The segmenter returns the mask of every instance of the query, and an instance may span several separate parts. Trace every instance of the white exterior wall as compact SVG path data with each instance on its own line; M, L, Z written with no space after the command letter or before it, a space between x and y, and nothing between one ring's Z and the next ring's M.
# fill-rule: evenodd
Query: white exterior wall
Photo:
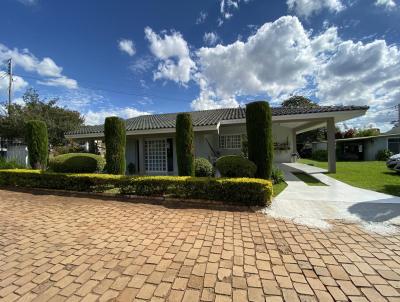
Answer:
M274 161L278 163L289 162L291 161L291 155L293 152L293 142L292 129L279 125L279 123L273 123L273 127L272 131L273 137L273 141L279 143L288 143L289 147L289 150L275 150L274 155Z
M20 165L27 167L29 166L28 153L28 149L26 145L11 145L7 147L6 158L7 161L14 161L18 163Z

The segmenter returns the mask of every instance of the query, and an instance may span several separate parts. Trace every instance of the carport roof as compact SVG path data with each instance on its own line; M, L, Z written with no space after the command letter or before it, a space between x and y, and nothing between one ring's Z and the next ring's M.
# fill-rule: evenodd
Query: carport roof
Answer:
M246 116L246 112L245 108L239 107L237 108L226 108L188 112L192 117L194 127L211 126L215 126L224 121L244 120ZM162 129L175 128L175 121L178 113L169 113L165 114L145 115L132 118L126 120L126 130L130 132L133 131L139 131ZM324 113L354 111L365 111L369 108L366 106L319 106L321 107L310 108L298 107L294 108L278 107L272 107L272 117L287 116ZM67 132L66 136L71 137L83 135L97 134L102 135L104 129L103 125L98 125L94 126L85 126L81 127L75 131Z

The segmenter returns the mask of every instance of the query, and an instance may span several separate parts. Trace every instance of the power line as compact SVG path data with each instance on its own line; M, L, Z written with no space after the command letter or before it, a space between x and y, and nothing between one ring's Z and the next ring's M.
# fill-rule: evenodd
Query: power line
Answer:
M158 95L153 93L148 94L146 93L137 93L118 90L108 88L104 88L96 86L91 85L91 84L87 85L83 82L85 85L80 87L87 89L95 91L103 91L112 93L117 94L132 96L139 97L143 97L160 98L164 100L169 100L175 102L182 102L187 103L189 99L181 99L173 97L167 97L162 95ZM40 81L44 81L42 79L24 74L13 74L23 77Z

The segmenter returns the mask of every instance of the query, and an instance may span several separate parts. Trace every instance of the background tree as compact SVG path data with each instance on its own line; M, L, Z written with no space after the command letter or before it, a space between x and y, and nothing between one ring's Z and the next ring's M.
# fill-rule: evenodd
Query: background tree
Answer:
M319 107L319 105L311 100L303 96L297 95L295 95L283 101L281 105L282 107L291 108L314 108Z
M176 120L176 140L178 171L179 176L194 176L195 171L194 162L194 151L193 138L194 136L193 131L192 120L190 114L186 113L182 113L177 115Z
M254 102L246 105L246 123L248 147L248 156L249 160L255 163L257 167L257 170L255 176L259 178L270 179L272 171L273 153L274 153L272 137L272 112L269 103L260 101L262 102Z
M10 112L9 116L5 111L0 116L0 137L12 139L24 137L25 124L30 120L40 120L47 124L49 143L54 146L67 143L63 133L79 128L84 122L84 118L79 112L70 110L57 105L58 99L56 98L49 100L41 99L37 91L31 88L26 91L22 97L24 104L19 104L13 103L10 107Z
M46 124L42 121L34 120L30 120L25 125L25 139L27 143L29 159L30 164L33 169L45 169L47 165L48 153L48 134Z
M106 171L111 174L125 174L126 166L125 152L126 144L126 129L125 122L123 119L116 117L106 117L104 127L105 142L106 152L105 156L106 160Z
M316 108L320 106L311 100L303 96L295 95L283 101L281 106L287 108ZM321 128L302 133L297 135L297 143L300 144L310 143L316 141L326 140L326 135L327 131L325 126Z

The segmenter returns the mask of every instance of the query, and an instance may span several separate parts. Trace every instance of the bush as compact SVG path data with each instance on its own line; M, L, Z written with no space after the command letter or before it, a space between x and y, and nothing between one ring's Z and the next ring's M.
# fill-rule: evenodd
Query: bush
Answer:
M378 151L376 155L376 160L381 161L387 161L393 154L390 150L386 149L384 149L379 151Z
M327 161L328 159L328 151L326 150L318 150L314 152L313 152L311 156L311 159L318 161Z
M216 163L217 168L223 177L254 177L256 172L257 168L255 164L249 160L241 156L233 155L225 156L219 158Z
M254 162L257 168L255 177L267 179L271 178L273 157L272 124L272 115L270 105L266 102L254 102L246 105L246 122L248 145L248 159Z
M24 168L23 166L19 164L15 161L7 161L5 158L1 157L0 157L0 169L15 169Z
M281 183L285 181L284 173L278 168L274 167L272 171L271 179L272 179L273 184L277 184Z
M89 173L102 172L104 168L105 164L105 160L99 155L92 154L88 153L70 153L57 156L49 160L49 167L53 172L76 173Z
M190 114L186 113L182 113L177 115L176 120L176 148L178 167L178 174L181 176L194 176L195 171L194 168L194 153L193 138L194 136L193 131L192 120Z
M48 135L47 128L46 124L42 121L35 120L31 120L26 123L25 130L25 139L27 144L30 164L33 169L45 169L47 165L48 155Z
M35 188L56 189L87 192L102 192L112 189L119 189L121 194L130 195L155 196L168 196L182 198L192 198L223 201L239 203L246 205L265 205L270 203L272 194L272 182L260 179L244 178L225 179L186 177L160 176L154 176L132 177L117 175L97 174L73 174L46 172L34 170L0 170L0 186L11 186Z
M107 117L105 120L104 130L106 151L106 171L111 174L125 174L126 166L125 152L126 142L126 134L125 121L117 117Z
M71 145L61 146L54 146L53 148L53 152L54 156L71 153L82 153L86 150L83 147L77 144L69 144Z
M196 158L194 163L195 165L195 176L198 177L209 177L213 176L213 167L212 165L207 159L203 158Z
M135 173L136 171L136 167L134 163L130 162L127 167L128 174L131 175Z

